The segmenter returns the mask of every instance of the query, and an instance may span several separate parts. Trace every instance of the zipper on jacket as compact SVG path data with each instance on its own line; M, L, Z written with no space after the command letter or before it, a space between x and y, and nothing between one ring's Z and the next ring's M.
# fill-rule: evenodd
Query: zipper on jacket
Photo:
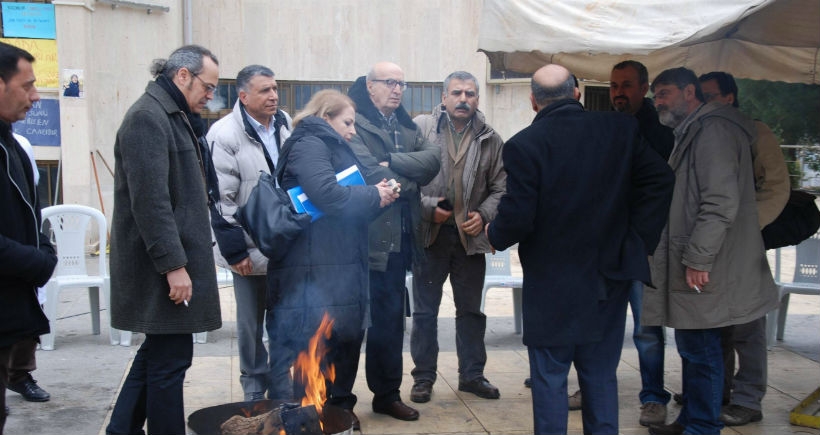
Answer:
M6 173L12 185L14 185L24 202L28 207L30 211L34 221L35 235L36 246L39 251L39 237L40 229L38 228L35 208L25 199L26 195L23 194L22 190L11 175L10 172L10 158L9 151L6 146L6 145L0 142L0 146L3 150L6 155ZM37 201L36 194L36 189L34 189L34 200Z

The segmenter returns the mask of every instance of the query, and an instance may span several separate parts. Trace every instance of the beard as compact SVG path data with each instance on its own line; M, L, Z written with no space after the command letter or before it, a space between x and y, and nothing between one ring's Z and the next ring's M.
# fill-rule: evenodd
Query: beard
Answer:
M657 108L660 123L666 126L674 129L685 119L688 114L685 107L685 102L680 105L676 105L671 107L662 105Z
M632 113L632 109L629 99L620 97L613 100L613 105L614 109L618 112L625 113ZM622 102L624 104L618 104Z

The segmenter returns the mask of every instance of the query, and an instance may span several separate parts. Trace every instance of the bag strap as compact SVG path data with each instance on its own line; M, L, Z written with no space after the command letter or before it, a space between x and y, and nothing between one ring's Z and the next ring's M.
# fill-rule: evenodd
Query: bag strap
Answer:
M278 186L281 186L281 182L284 174L284 170L287 165L287 160L291 150L293 147L293 142L287 141L281 150L274 174L272 174Z

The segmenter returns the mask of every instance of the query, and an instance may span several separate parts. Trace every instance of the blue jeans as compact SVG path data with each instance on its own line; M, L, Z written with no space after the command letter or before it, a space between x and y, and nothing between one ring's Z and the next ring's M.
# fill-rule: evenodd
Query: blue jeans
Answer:
M724 425L719 419L723 390L723 362L721 344L721 328L690 330L676 329L675 334L678 351L682 359L682 376L684 396L684 402L680 413L676 421L685 427L684 434L699 435L719 434Z
M367 330L366 347L366 376L368 387L374 394L373 403L386 404L399 400L403 366L402 355L405 317L404 312L406 264L404 255L400 253L390 253L386 271L382 272L370 270L370 303L371 325Z
M528 347L532 385L534 433L538 435L567 434L568 405L567 396L567 378L571 363L575 364L582 395L582 417L584 434L618 434L618 394L616 370L619 363L623 344L628 290L625 286L621 291L612 291L610 299L599 302L600 315L605 326L601 341L580 345L541 347Z
M643 283L639 281L633 281L629 293L629 303L631 307L634 322L633 339L638 355L642 386L639 396L641 403L654 402L666 405L672 396L664 388L664 359L665 333L662 326L642 326L640 322L642 305Z
M414 266L413 292L414 306L411 340L411 353L415 366L411 373L416 382L423 381L436 382L437 358L439 352L437 322L444 284L448 276L452 285L456 314L456 346L458 361L459 381L469 382L483 377L487 356L484 340L486 327L486 316L480 311L482 290L485 272L485 254L468 255L461 243L457 229L450 225L442 225L437 238L429 248L425 249L426 261Z
M183 385L186 372L191 365L193 354L193 345L191 334L170 334L166 335L146 334L145 340L137 352L131 367L117 399L109 424L106 429L106 434L144 434L142 427L147 420L148 434L186 434L183 400Z

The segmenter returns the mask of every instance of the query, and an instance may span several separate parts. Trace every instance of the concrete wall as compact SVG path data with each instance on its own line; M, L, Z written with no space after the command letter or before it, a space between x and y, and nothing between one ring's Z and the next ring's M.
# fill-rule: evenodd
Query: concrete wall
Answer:
M478 78L480 86L480 109L486 114L489 121L505 139L530 123L534 115L528 103L529 83L513 82L496 85L487 83L487 62L485 54L476 51L482 0L418 0L414 1L390 0L382 1L342 0L330 2L323 0L224 0L194 3L193 40L210 48L220 57L220 77L233 78L242 67L255 62L270 66L281 80L352 80L364 74L373 63L383 60L393 61L402 67L407 81L438 82L455 70L467 70Z
M480 82L480 108L505 139L530 123L534 115L528 103L529 88L527 82L486 83L487 63L485 55L476 51L482 0L336 0L192 0L191 42L209 47L220 59L220 78L233 79L241 68L253 62L270 66L281 80L315 81L319 80L348 81L364 74L373 63L383 60L393 61L403 67L407 81L440 82L451 71L465 70L474 74ZM85 204L104 209L109 219L112 206L113 179L101 161L97 158L97 172L102 189L104 206L100 206L89 156L98 149L113 170L115 133L127 109L141 94L150 78L148 68L152 58L165 57L175 48L183 44L184 0L151 0L146 2L169 7L170 11L147 14L145 10L122 7L114 8L92 0L55 0L59 62L61 70L67 68L84 69L84 99L61 98L61 111L64 202ZM54 147L39 147L35 152L40 159L56 159Z
M60 155L55 155L55 147L36 147L36 157L43 159L62 159L63 203L79 203L103 209L110 220L113 204L113 179L100 158L95 156L104 205L100 203L90 155L99 150L106 162L114 169L113 147L116 131L127 109L140 96L151 77L147 69L152 58L165 57L176 47L182 44L182 29L181 0L150 0L153 4L170 6L170 13L156 12L149 14L144 10L122 7L113 8L108 5L89 1L54 1L57 27L59 69L82 69L84 74L84 98L61 98L61 140Z

